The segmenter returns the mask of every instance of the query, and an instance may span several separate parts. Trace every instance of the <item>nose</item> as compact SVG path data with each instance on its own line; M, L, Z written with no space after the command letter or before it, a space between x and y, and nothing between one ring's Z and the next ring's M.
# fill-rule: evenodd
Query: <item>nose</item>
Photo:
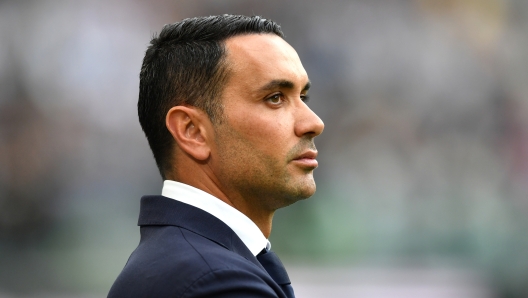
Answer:
M322 120L305 104L307 103L302 102L299 112L297 116L295 128L295 133L298 137L302 137L307 135L313 138L321 134L324 129L324 124Z

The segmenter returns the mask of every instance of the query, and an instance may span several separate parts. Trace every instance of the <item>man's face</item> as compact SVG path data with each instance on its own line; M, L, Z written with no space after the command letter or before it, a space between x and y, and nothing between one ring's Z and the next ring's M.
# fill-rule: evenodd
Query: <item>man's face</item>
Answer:
M324 125L320 118L304 102L309 86L309 79L295 50L280 37L270 34L252 34L233 37L226 41L227 60L230 76L222 95L224 121L215 126L215 144L211 152L211 163L222 191L237 204L249 204L264 210L275 210L312 195L316 188L312 172L317 166L315 146L312 139L323 131Z

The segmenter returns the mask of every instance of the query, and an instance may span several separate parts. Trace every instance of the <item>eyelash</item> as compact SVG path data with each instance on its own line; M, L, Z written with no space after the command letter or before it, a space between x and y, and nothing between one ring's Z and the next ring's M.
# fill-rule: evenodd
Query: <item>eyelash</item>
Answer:
M306 95L301 95L300 97L302 101L306 103L307 102L308 102L310 98L308 94L304 94ZM281 97L284 95L280 94L275 94L267 98L267 101L271 101L271 100L276 98L277 97ZM280 100L284 101L283 99Z
M281 94L275 94L267 98L267 101L271 102L274 99L279 98L281 100L281 104L284 100L282 98L283 95ZM272 103L275 104L280 104L278 103Z

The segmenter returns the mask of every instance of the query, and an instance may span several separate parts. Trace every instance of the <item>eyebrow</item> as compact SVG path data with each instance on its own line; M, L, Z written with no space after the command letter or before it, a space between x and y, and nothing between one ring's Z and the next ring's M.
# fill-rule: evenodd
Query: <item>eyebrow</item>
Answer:
M296 85L292 82L287 80L273 80L261 88L260 89L260 90L265 91L273 90L279 88L289 89L293 89ZM301 91L307 91L309 90L311 86L311 82L309 80Z

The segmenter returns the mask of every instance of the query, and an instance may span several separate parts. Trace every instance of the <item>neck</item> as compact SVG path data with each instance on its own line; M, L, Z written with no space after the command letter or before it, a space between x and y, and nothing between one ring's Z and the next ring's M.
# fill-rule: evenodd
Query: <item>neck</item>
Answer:
M208 193L236 209L245 215L255 223L265 237L268 239L271 233L274 210L269 211L251 202L256 202L261 201L257 198L248 199L236 194L228 194L220 188L218 183L216 183L206 175L197 178L196 175L198 171L194 171L193 175L178 175L170 174L166 175L166 179L181 182L199 189Z

